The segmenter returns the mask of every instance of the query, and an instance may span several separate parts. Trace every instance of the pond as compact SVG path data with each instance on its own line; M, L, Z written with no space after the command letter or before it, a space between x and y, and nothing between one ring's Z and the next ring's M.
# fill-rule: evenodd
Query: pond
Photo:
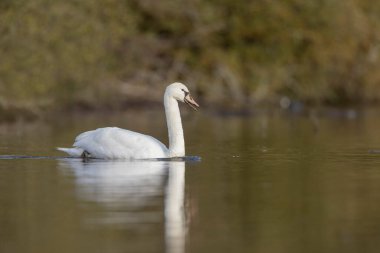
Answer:
M185 109L183 117L187 154L201 157L201 161L112 161L68 159L54 148L58 146L69 147L76 135L83 131L105 126L117 126L152 135L167 144L167 133L163 112L159 110L138 111L112 115L102 114L79 115L25 124L0 125L0 252L24 253L65 252L245 252L287 252L291 253L318 252L378 252L380 246L380 118L377 110L351 111L336 111L308 116L276 112L258 113L250 116L224 115L203 111L195 113ZM16 159L5 155L42 156Z

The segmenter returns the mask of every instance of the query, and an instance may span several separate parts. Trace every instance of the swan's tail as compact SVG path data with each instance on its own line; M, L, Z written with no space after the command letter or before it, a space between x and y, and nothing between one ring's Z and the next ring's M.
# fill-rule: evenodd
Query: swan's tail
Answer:
M57 150L65 152L72 157L79 157L77 158L81 157L84 151L83 149L79 148L63 148L57 147Z

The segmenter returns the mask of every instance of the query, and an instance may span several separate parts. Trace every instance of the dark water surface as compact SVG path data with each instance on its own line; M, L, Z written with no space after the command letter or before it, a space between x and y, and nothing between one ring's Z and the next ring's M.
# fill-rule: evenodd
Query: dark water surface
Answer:
M0 125L0 155L44 156L53 158L31 159L27 157L0 159L0 253L87 252L95 253L114 252L287 252L291 253L318 252L379 252L380 242L380 113L372 110L356 113L340 113L319 117L309 117L279 114L256 115L251 117L217 116L203 112L195 114L185 111L184 120L187 154L203 157L201 161L150 161L132 162L94 160L86 163L78 159L55 158L64 155L53 149L57 146L70 146L75 136L82 131L104 126L118 126L152 135L167 143L166 127L162 112L129 112L124 115L104 116L80 116L30 124Z

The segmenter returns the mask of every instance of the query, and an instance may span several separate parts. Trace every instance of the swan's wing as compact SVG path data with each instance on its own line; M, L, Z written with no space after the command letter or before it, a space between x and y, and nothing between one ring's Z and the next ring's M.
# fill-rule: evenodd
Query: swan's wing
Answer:
M167 157L167 148L158 140L150 136L127 130L114 127L108 127L106 128L100 128L95 130L82 133L77 137L73 146L84 150L90 153L91 157L109 159L133 159L156 158L162 158Z

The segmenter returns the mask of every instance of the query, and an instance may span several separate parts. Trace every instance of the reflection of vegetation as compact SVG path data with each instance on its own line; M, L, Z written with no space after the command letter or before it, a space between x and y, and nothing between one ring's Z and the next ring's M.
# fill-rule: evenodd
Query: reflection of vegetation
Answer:
M253 118L221 117L202 118L195 126L196 131L187 131L188 152L201 155L202 161L198 169L187 165L186 183L192 206L198 207L195 218L190 223L190 244L195 252L202 252L202 249L211 249L216 252L354 252L359 248L365 248L369 252L376 251L380 244L377 239L380 223L380 217L378 197L380 190L377 155L369 154L360 147L376 146L379 142L378 125L380 121L371 113L355 121L323 118L320 122L324 129L316 134L309 119L299 117L285 118L280 115L257 115ZM213 240L205 240L209 234L213 234Z
M213 102L223 100L225 94L238 100L246 96L257 100L274 100L279 94L310 102L331 102L335 103L369 101L377 100L380 96L379 88L380 74L377 69L380 65L379 55L380 29L380 3L368 0L328 1L303 1L299 0L277 1L260 0L251 2L226 0L190 1L171 1L135 0L126 1L108 0L97 2L86 0L51 1L47 0L0 1L0 101L2 105L13 104L26 107L36 107L66 104L73 101L91 104L109 100L129 89L131 84L149 87L166 83L173 80L184 80L196 86L198 91Z

